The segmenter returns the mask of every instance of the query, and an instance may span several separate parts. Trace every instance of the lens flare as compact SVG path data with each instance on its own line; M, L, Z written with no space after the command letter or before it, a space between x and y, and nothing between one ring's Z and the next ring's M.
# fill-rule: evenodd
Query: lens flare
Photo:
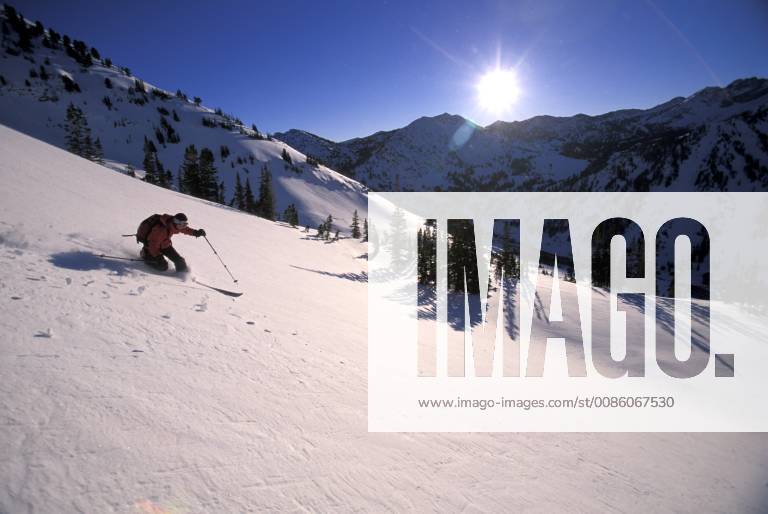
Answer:
M513 69L499 69L497 68L487 73L481 77L477 86L478 94L478 100L482 108L496 113L500 113L510 109L517 100L520 94L520 90L518 84L517 75Z

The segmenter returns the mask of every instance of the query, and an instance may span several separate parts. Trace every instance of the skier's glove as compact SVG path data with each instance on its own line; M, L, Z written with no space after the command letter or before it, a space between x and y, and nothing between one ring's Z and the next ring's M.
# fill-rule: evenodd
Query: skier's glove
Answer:
M202 229L198 229L193 232L193 235L196 237L206 236L206 234L205 230Z

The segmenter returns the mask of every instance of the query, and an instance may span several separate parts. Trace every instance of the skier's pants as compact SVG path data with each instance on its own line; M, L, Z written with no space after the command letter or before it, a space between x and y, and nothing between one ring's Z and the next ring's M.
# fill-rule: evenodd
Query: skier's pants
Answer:
M175 269L178 272L182 272L187 270L187 266L185 260L172 246L161 250L161 255L154 257L149 256L148 252L144 252L146 256L145 261L147 264L156 269L162 271L166 271L168 268L168 263L166 257L174 263Z

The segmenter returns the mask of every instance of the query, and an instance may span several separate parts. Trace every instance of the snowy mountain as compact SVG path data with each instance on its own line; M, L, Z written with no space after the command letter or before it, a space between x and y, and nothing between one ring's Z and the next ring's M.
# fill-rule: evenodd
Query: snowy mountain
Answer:
M104 60L82 42L68 42L35 24L20 32L4 19L0 57L0 477L0 512L122 512L126 513L500 511L547 512L765 512L768 451L765 434L680 434L369 433L367 429L367 244L346 237L331 245L290 227L129 177L129 165L142 175L144 137L152 141L164 166L176 173L187 145L212 149L228 200L238 172L256 188L263 165L273 173L279 211L295 202L303 224L318 222L330 212L343 229L355 208L364 213L366 188L357 182L306 159L308 155L371 168L371 182L420 180L440 188L486 178L444 174L446 162L484 162L484 151L495 148L500 162L519 166L519 179L547 187L583 172L591 161L584 146L565 151L546 118L532 125L526 138L509 129L478 128L457 117L422 118L409 127L340 145L304 133L306 152L262 136L236 119L150 85ZM173 244L191 266L189 276L153 272L135 259L138 249L133 238L121 238L151 212L186 212L193 228L202 228L237 280L235 284L204 239L176 235ZM70 103L80 108L103 149L106 167L66 151L65 114ZM536 178L524 163L553 169L551 178ZM625 304L629 326L645 323L639 311ZM230 288L244 294L235 300L201 284ZM573 302L576 288L564 281L559 294ZM573 125L568 141L586 132ZM752 124L764 134L765 117ZM705 127L725 121L701 120ZM738 321L752 330L751 318ZM476 146L482 135L488 146Z
M0 51L0 123L62 148L67 148L66 110L70 104L82 109L94 140L99 139L106 166L126 173L131 166L139 177L143 176L145 138L155 146L160 163L173 174L172 184L177 184L177 175L187 147L194 144L198 151L208 147L213 153L220 183L224 185L224 202L232 200L238 173L244 186L248 180L257 196L262 167L271 170L277 214L281 214L289 204L296 204L300 223L314 227L331 213L343 231L348 227L355 208L363 217L366 209L365 187L325 166L308 163L304 154L245 125L234 116L208 108L180 91L174 93L159 89L131 74L128 68L114 65L94 48L49 29L27 22L23 25L16 16L12 22L8 13L0 9L3 30Z
M686 98L679 97L647 110L621 110L598 116L577 115L570 117L539 116L520 122L496 122L483 128L460 116L445 114L430 118L424 116L403 128L338 143L298 130L275 134L277 138L362 182L374 190L526 191L551 190L574 191L634 191L657 190L694 191L760 191L768 188L768 79L751 78L735 81L725 88L709 87Z
M613 512L765 512L768 453L765 434L493 434L379 434L367 432L367 287L366 244L346 238L333 245L307 237L300 231L133 179L4 127L0 129L0 377L0 512L229 512L340 511L350 512L459 511L589 512L598 509ZM235 286L203 240L177 235L173 245L187 258L196 279L245 292L236 301L176 275L153 273L140 263L96 258L95 253L135 256L135 241L119 237L155 208L186 212L194 227L202 227L239 282ZM628 323L642 323L642 315L627 305ZM573 285L563 282L561 295L575 295Z

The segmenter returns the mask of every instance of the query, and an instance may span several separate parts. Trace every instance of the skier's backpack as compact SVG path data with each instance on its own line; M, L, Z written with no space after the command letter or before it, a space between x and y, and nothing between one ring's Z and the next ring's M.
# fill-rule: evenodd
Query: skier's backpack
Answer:
M158 224L161 223L162 215L160 214L154 214L142 221L139 226L136 233L136 237L137 243L142 244L147 244L147 238L152 229Z

